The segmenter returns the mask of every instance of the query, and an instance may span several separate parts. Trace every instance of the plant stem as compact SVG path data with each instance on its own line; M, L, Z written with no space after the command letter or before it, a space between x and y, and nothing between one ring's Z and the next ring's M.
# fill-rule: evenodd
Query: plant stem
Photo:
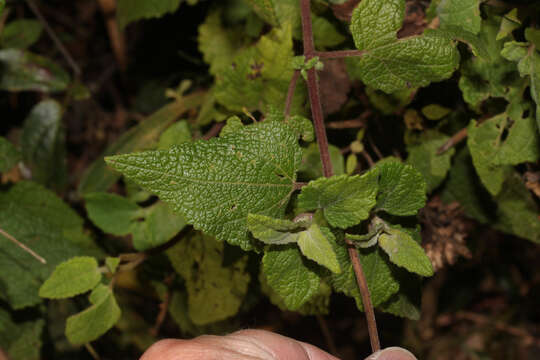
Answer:
M358 251L352 242L348 239L346 239L349 254L353 267L354 272L356 276L357 284L361 295L367 322L371 346L373 352L376 352L380 350L380 344L375 316L369 290L358 255Z
M289 86L286 101L284 113L284 116L287 117L289 116L293 98L297 83L298 80L300 75L300 71L299 70L295 70Z
M31 0L26 0L27 4L30 9L34 14L41 24L58 49L62 54L72 69L76 77L79 77L81 74L81 69L75 61L67 49L62 43L54 31L49 25L47 21L41 13L39 9L35 3Z
M309 98L311 106L313 120L322 163L323 173L325 177L331 177L333 174L333 170L329 152L329 147L325 127L319 88L315 68L307 69L307 82ZM315 53L311 19L310 0L300 0L301 11L304 49L304 55L307 62L314 57L314 51Z
M455 134L444 144L437 150L437 155L441 155L448 150L456 145L467 137L467 127L465 127Z
M360 50L342 50L338 51L328 51L322 52L318 51L314 51L314 56L318 56L321 59L334 59L350 57L359 57L363 56L365 52Z
M332 164L330 159L328 142L326 134L319 89L316 74L316 70L313 68L307 71L307 82L308 90L315 130L317 136L324 177L331 177L333 174ZM370 297L369 291L359 258L358 251L348 243L348 251L364 306L372 350L374 352L380 350L380 345L374 312ZM304 49L304 55L307 62L316 55L314 44L311 19L310 0L300 0Z
M43 264L47 264L46 260L31 249L19 241L14 237L8 233L1 229L0 230L0 235L2 235L25 251Z

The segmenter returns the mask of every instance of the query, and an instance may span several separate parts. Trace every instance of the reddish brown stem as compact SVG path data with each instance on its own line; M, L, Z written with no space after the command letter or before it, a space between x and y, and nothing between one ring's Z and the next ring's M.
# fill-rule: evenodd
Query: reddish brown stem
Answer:
M321 59L334 59L350 57L359 57L363 56L366 52L359 50L341 50L337 51L328 51L322 52L318 51L314 51L314 56L318 56Z
M307 70L307 82L309 98L311 106L313 120L322 163L323 173L325 177L330 177L334 174L329 152L329 146L326 134L322 106L320 99L320 94L315 67ZM304 50L304 55L307 62L314 57L314 51L315 53L311 19L310 4L310 0L300 0L302 19L302 23Z
M325 128L319 89L316 74L316 70L313 68L307 71L307 82L308 90L315 130L319 147L324 176L329 177L333 175L332 163L330 159L328 142ZM349 255L354 271L362 298L366 315L370 340L373 352L380 350L380 345L375 317L366 280L359 260L359 256L356 249L348 244ZM307 61L317 55L315 51L311 19L310 0L300 0L304 49L304 55Z
M437 155L440 155L447 151L451 148L456 145L467 137L467 128L464 128L455 134L444 144L437 150Z
M300 70L295 70L293 76L289 85L286 101L285 107L284 114L285 117L289 116L296 87L300 74Z
M374 311L369 290L358 255L358 251L352 242L347 238L346 241L348 247L348 251L356 277L358 287L361 295L368 326L368 329L372 351L376 352L380 350L380 344Z

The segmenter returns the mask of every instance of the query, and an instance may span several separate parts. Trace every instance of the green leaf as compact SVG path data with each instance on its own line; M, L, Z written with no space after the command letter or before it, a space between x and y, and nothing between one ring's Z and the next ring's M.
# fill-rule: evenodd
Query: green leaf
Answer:
M406 269L411 272L414 272L422 276L433 276L433 270L430 259L428 258L423 249L410 235L397 229L390 228L385 230L385 232L379 236L379 245L388 255L390 259L393 263Z
M299 170L299 176L304 179L310 180L319 178L323 176L319 150L317 143L310 144L304 151L301 164ZM329 152L335 176L344 174L344 159L339 148L329 144Z
M375 206L378 187L378 181L379 171L376 169L361 176L358 175L354 176L340 175L329 178L321 178L311 182L306 186L303 187L298 199L298 207L306 210L323 209L324 215L330 225L344 229L358 224L369 217L370 210Z
M281 297L286 307L290 310L297 310L311 298L318 291L320 283L320 278L313 268L313 263L309 263L301 254L296 245L290 245L272 247L265 252L262 262L263 270L268 285Z
M287 125L275 122L262 122L245 127L241 130L224 137L184 144L176 146L167 151L151 151L110 157L106 159L110 165L145 188L155 193L164 201L173 205L175 210L181 213L189 223L211 235L239 246L246 250L253 248L248 236L246 221L248 213L258 213L278 218L282 217L290 196L294 190L296 174L301 158L301 150L294 135Z
M58 264L75 256L101 256L101 252L87 235L83 233L83 220L67 205L53 193L35 183L22 181L12 186L9 191L0 193L0 228L47 260L47 264L42 264L0 234L0 297L8 302L14 310L38 304L42 301L38 294L39 287L50 275Z
M329 229L324 227L319 227L315 222L306 231L299 232L298 245L303 255L310 259L327 268L334 273L340 273L341 271L340 266L337 260L336 255L329 240L334 241L335 237Z
M421 315L420 306L421 301L420 297L421 291L421 283L418 278L410 278L410 274L407 273L402 276L400 271L400 290L384 303L378 306L378 309L391 314L413 320L419 320Z
M480 31L482 19L479 6L480 4L480 0L442 0L437 8L437 12L439 16L441 29L445 29L448 26L458 26L476 35Z
M513 234L523 238L528 239L536 243L540 243L540 220L538 217L539 209L527 188L524 185L520 175L515 173L508 178L499 194L495 199L498 206L498 221L494 227L505 232Z
M224 266L224 250L225 244L207 236L198 233L185 239L166 252L177 273L184 278L188 294L188 305L190 319L197 325L202 325L226 319L234 315L238 312L247 292L250 276L246 269L248 258L244 255L230 265Z
M75 315L70 316L67 320L65 334L69 341L75 345L81 345L96 340L114 326L116 322L120 319L121 311L110 288L100 283L92 292L89 297L91 306L85 310Z
M126 131L112 144L108 146L104 152L85 172L79 184L78 192L82 195L94 192L103 192L108 190L120 177L120 175L108 168L103 158L107 156L141 150L149 149L155 147L161 134L180 116L189 110L199 105L204 101L205 97L200 94L195 94L181 98L174 102L165 106L151 115L138 125Z
M393 269L377 247L372 247L368 249L362 249L358 252L360 260L370 293L372 302L375 307L386 301L399 290L400 284L394 275ZM363 305L353 269L349 256L347 248L344 243L336 242L333 245L335 251L342 271L340 274L330 274L330 283L335 290L355 299L358 309L363 311Z
M12 169L22 158L21 153L17 150L15 146L5 138L0 136L0 172L6 172Z
M451 76L459 62L459 54L453 42L447 38L434 32L397 40L397 33L402 26L405 9L405 0L391 0L382 2L377 0L364 0L356 8L353 13L350 28L357 48L363 51L363 55L355 61L358 68L357 72L365 84L389 93L412 87L427 86L430 82L443 80Z
M419 209L425 205L426 199L426 183L421 173L410 165L406 165L397 160L391 159L380 161L376 166L380 171L379 188L376 209L381 210L393 215L404 216L415 215Z
M122 28L132 22L144 19L157 18L161 17L169 13L175 12L179 7L183 0L160 0L156 1L140 0L118 0L117 11L116 13L119 25Z
M139 207L134 201L114 194L102 193L93 193L85 196L86 207L88 215L92 222L105 232L119 236L133 234L133 245L137 250L142 251L162 245L173 238L186 224L184 219L170 210L167 205L161 202L156 203L146 208Z
M67 298L84 293L92 289L101 281L102 275L98 268L98 264L95 258L91 257L74 257L58 265L52 274L43 284L39 290L39 296L45 298L56 299Z
M70 82L70 77L61 67L47 58L17 49L2 49L0 52L0 63L3 68L2 74L0 76L0 89L10 91L28 91L57 92L65 90Z
M41 24L38 20L22 19L9 22L4 28L1 34L0 43L4 48L9 48L26 49L35 43L41 35L43 29Z
M261 18L267 22L272 25L278 25L278 18L274 6L274 0L247 0L253 9Z
M11 318L10 313L0 307L0 346L9 358L15 360L37 360L41 359L40 352L42 345L42 334L45 323L43 319L22 322L16 322Z
M435 189L442 183L451 167L451 159L455 152L453 148L438 156L437 151L442 145L446 143L449 137L435 130L428 130L420 136L418 143L407 147L408 155L406 162L411 165L421 173L426 181L427 191L429 193Z
M191 131L188 123L184 120L175 123L162 133L159 139L157 149L167 149L171 147L182 143L192 141L192 136Z
M527 44L515 42L514 41L505 43L501 55L505 58L512 61L518 61L518 69L521 77L528 77L530 80L530 93L532 98L536 104L536 122L539 129L540 129L540 53L540 49L533 45L527 46Z
M241 28L229 27L225 29L222 23L220 11L214 11L209 14L204 22L199 27L198 43L199 49L203 55L204 61L210 65L210 73L215 76L219 76L222 72L227 70L232 63L235 55L242 48L243 40L242 36L243 34Z
M252 232L253 236L266 244L273 245L279 245L298 242L300 234L305 227L302 222L294 222L289 220L277 219L263 215L249 214L247 218L247 227Z
M483 57L473 57L464 61L461 67L461 76L459 82L459 87L462 92L464 100L474 108L478 108L482 102L491 97L503 97L512 100L510 90L512 87L519 86L519 78L518 78L515 65L505 59L500 55L503 45L503 41L497 41L496 36L500 22L500 18L493 16L482 22L481 32L478 35L480 43L484 44L486 51L489 55L489 58Z
M325 18L312 14L312 24L314 40L317 47L318 48L334 47L342 43L346 40L346 37L340 33L332 23Z
M507 176L511 169L508 165L515 165L525 162L534 162L540 158L540 137L537 131L535 123L531 116L523 117L528 111L527 106L518 103L509 105L506 112L484 121L480 124L473 120L469 126L467 144L470 150L474 165L481 180L491 194L495 195L499 193Z
M425 106L421 109L422 113L427 119L432 120L439 120L443 118L451 112L452 110L448 108L441 106L437 104L432 104Z
M229 118L228 118L225 125L221 130L220 132L220 136L225 136L231 133L233 133L243 128L244 125L241 120L238 116L233 116Z
M107 257L105 260L105 264L108 270L113 274L115 274L119 264L120 264L120 260L121 261L119 257Z
M241 112L245 107L248 111L259 110L263 111L268 107L272 106L281 108L284 104L290 80L293 74L293 70L290 66L293 55L293 45L290 25L282 29L274 28L271 32L264 36L254 45L238 52L234 58L232 64L216 76L215 96L217 101L231 110ZM293 109L298 108L305 97L299 92L295 96Z
M25 120L20 140L22 149L22 153L25 164L29 167L32 172L32 177L35 181L51 187L61 188L66 184L67 178L67 171L65 161L65 136L62 124L62 118L63 112L60 104L54 100L50 99L41 102L34 106L28 116Z
M501 40L512 34L511 33L515 30L521 26L521 22L518 17L518 10L519 9L515 8L510 11L504 15L500 26L498 34L497 32L496 40Z

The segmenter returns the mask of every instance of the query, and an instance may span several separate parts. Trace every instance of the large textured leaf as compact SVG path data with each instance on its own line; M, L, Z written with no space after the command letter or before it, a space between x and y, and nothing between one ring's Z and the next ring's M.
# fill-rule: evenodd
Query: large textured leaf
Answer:
M439 81L450 77L459 64L459 54L452 40L433 32L397 40L397 32L402 26L405 9L405 0L390 0L386 1L372 0L363 0L354 11L351 20L351 31L357 48L365 53L356 62L356 67L353 71L365 84L389 93L410 87L426 86L433 81Z
M248 237L246 218L249 213L258 213L278 218L282 216L294 187L297 169L301 159L301 151L296 139L296 135L285 124L274 122L264 122L245 127L239 131L224 137L176 146L167 151L151 151L110 157L106 159L110 165L145 188L155 192L161 199L170 204L185 217L189 223L220 240L225 240L244 249L251 249L252 245Z
M120 27L124 27L128 24L135 21L143 19L156 18L160 17L168 13L171 13L176 11L183 0L119 0L118 3L117 16Z
M401 270L398 277L400 282L400 288L398 292L393 295L385 302L379 305L378 309L392 314L397 316L404 317L414 320L419 320L420 316L420 305L421 301L420 297L421 291L421 282L416 275L414 278L403 270Z
M41 285L50 275L58 264L72 257L85 255L100 256L101 252L96 247L88 236L83 233L83 221L69 206L64 203L54 194L36 183L26 182L19 182L8 191L0 194L0 228L27 246L46 259L47 265L42 264L0 234L0 297L9 302L12 307L17 309L38 304L41 300L38 294L38 290Z
M475 34L477 34L480 30L482 18L481 19L479 4L480 6L480 0L442 0L438 6L437 11L440 20L441 28L443 28L450 26L460 26L465 30Z
M107 147L103 154L86 170L79 184L78 191L82 195L94 192L102 192L106 191L119 179L120 175L112 171L107 167L103 157L122 153L126 153L138 150L144 150L152 148L156 145L160 135L179 117L187 111L203 103L205 95L198 93L181 98L174 102L165 106L148 117L141 123L122 134L114 143Z
M376 169L361 176L349 176L345 175L335 176L331 178L322 178L311 182L303 188L298 200L298 204L299 208L307 210L322 209L325 217L332 226L343 228L347 228L358 224L363 220L367 219L371 210L376 203L376 199L378 188L378 181L379 171Z
M407 233L398 229L387 229L384 233L380 235L378 241L380 246L387 254L392 262L397 265L403 267L409 271L414 272L423 276L433 276L433 269L430 260L425 253L421 246Z
M47 58L24 51L16 49L2 49L0 52L0 63L2 66L2 72L0 75L0 89L10 91L31 91L54 92L62 91L66 89L70 81L69 75L58 65Z
M65 162L65 136L62 124L62 116L63 112L60 104L54 100L43 100L32 108L31 112L25 120L21 137L21 141L22 153L25 164L29 167L32 172L32 179L45 185L57 188L62 188L66 181L67 173Z
M65 332L66 336L71 343L75 345L81 345L97 339L109 330L120 319L121 311L118 305L111 289L107 286L101 284L92 291L89 297L91 306L85 310L75 315L71 316L67 319Z
M290 310L297 310L311 298L319 290L320 278L313 268L313 263L310 264L301 254L299 250L296 246L292 245L277 246L273 247L266 251L263 260L263 270L268 284L282 299L286 307Z
M380 169L379 192L377 199L376 209L381 210L393 215L404 216L416 214L418 210L424 206L426 201L426 183L421 173L410 165L406 165L397 160L391 159L380 161L376 166Z
M40 288L39 295L42 297L54 299L67 298L83 293L92 289L100 282L102 275L98 268L98 264L95 258L91 257L74 257L58 265L55 270Z
M438 149L449 139L449 137L435 130L431 130L423 133L418 142L407 147L408 152L407 163L411 165L421 173L425 179L428 193L438 187L445 178L451 166L451 159L455 152L455 149L451 149L440 155L437 154Z
M243 256L230 265L224 265L224 243L219 242L212 238L199 233L196 235L182 240L179 244L168 250L167 254L177 273L184 278L188 294L188 306L190 319L197 325L203 325L226 319L237 314L247 292L250 276L245 270L248 258Z
M17 322L12 319L9 313L0 307L0 348L4 350L9 359L18 360L41 360L40 351L42 344L42 333L45 323L44 319L40 319L31 321Z

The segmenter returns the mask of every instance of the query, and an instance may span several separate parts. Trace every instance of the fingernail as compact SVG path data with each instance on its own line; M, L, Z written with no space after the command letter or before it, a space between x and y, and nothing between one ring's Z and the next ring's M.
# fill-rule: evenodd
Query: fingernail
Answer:
M368 357L366 360L417 360L417 358L409 351L403 348L397 347L389 347L375 353Z

